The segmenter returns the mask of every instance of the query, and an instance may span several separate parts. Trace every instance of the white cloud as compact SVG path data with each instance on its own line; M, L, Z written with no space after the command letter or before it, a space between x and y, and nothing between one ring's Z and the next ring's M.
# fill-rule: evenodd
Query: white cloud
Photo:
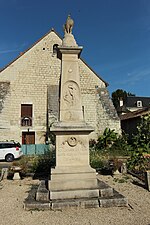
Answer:
M121 79L122 80L116 80L118 81L114 82L114 84L121 85L133 85L140 81L142 82L144 80L148 80L146 81L150 82L149 79L150 81L150 67L146 67L148 68L137 68L137 70L130 72L129 71L125 77L124 75L124 80L122 76Z
M22 50L26 45L27 47L27 43L24 43L18 46L19 47L9 48L4 48L4 47L0 49L0 54L6 54L14 52L18 52L22 51Z
M13 52L16 52L20 50L18 49L7 49L3 50L0 50L0 54L5 54Z

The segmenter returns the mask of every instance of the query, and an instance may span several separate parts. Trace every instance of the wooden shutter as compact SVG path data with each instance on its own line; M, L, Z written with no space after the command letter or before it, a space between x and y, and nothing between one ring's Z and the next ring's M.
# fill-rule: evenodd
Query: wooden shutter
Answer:
M31 119L32 115L32 105L30 104L22 104L21 107L21 117L30 117Z

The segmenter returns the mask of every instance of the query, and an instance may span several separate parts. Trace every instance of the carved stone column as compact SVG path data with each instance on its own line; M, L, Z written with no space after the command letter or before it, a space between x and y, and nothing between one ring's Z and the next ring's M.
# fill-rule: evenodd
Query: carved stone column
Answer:
M61 75L61 84L60 105L60 121L63 122L69 122L76 123L83 122L83 117L81 100L80 85L80 80L78 62L78 57L81 51L82 51L82 47L66 47L62 46L58 48L61 55L62 64Z

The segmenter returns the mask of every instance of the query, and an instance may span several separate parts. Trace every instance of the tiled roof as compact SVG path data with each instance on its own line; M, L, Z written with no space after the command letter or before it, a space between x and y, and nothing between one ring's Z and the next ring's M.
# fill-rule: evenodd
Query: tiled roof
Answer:
M125 120L133 118L142 116L143 115L149 114L150 112L150 108L142 108L144 109L135 110L137 111L127 113L122 115L120 115L120 120Z
M149 107L150 105L150 97L145 97L131 96L127 96L126 101L126 107L136 107L137 105L137 101L141 101L142 103L142 107Z

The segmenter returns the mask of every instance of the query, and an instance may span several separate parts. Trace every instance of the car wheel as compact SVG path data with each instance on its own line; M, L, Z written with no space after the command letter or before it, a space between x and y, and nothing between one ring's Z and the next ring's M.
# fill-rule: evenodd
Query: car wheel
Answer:
M6 154L5 160L8 162L12 162L14 160L14 156L12 154L8 154L7 156Z

